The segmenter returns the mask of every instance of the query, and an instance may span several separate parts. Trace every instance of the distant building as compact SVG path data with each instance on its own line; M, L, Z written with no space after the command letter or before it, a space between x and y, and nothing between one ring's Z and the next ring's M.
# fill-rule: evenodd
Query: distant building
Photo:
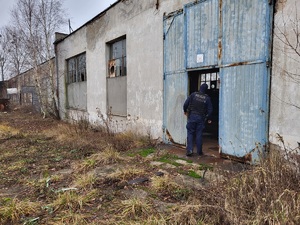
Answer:
M50 86L49 81L50 78L48 69L49 63L52 63L54 69L55 67L55 58L52 59L39 65L38 70L38 76L40 80L42 92L40 97L36 87L35 72L33 68L17 76L13 77L7 81L8 98L10 99L10 103L11 107L26 106L32 106L35 111L40 112L41 108L41 99L42 99L46 107L50 107L52 103Z

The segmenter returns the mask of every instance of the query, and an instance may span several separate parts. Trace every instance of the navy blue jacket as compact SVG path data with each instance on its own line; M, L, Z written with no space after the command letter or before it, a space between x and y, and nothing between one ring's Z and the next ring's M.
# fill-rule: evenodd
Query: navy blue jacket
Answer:
M205 119L211 119L211 117L213 109L211 100L209 96L199 91L200 92L195 92L190 95L186 100L184 103L183 108L183 110L186 114L187 112L190 114L194 113L197 114L203 114L202 117L203 115ZM191 104L198 104L194 101L193 103L193 99L194 99L196 94L204 95L204 101L203 99L204 105L204 109L203 106L195 105L194 108L198 110L196 110L194 111L189 108L191 108ZM188 111L189 109L189 113Z

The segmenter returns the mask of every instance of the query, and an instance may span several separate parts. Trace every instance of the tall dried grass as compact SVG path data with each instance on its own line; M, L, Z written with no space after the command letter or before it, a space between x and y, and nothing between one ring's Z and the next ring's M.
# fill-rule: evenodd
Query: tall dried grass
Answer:
M260 165L250 171L238 175L232 178L227 184L224 190L225 208L228 213L228 218L236 224L247 224L251 223L258 224L300 224L300 174L296 172L290 161L286 160L284 156L279 151L272 151L266 158L262 159Z
M179 206L173 219L174 224L235 224L239 225L258 224L300 224L300 175L295 166L295 161L291 162L285 158L280 151L272 151L265 157L261 158L260 164L246 171L228 175L220 181L211 183L197 190L198 196L198 203L196 203ZM189 215L192 210L193 215Z

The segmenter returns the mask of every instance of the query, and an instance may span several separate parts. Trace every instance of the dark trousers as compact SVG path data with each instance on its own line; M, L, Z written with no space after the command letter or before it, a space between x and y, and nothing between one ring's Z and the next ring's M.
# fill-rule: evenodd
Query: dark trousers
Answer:
M192 115L189 115L186 127L187 131L187 145L186 150L187 148L187 153L191 153L193 152L194 138L196 138L197 153L199 154L203 154L202 149L202 135L205 123L204 124L205 120L201 115L194 114L190 114Z

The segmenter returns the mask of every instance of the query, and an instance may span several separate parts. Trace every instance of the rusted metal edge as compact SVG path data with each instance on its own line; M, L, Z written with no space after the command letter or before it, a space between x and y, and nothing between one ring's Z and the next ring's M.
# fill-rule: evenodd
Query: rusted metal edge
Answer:
M185 146L181 144L175 142L170 133L167 128L166 131L166 135L169 142L170 142L177 147L184 148L185 148Z
M234 156L220 152L220 154L219 152L221 158L229 159L234 161L250 164L252 161L252 155L253 154L249 153L241 157Z

